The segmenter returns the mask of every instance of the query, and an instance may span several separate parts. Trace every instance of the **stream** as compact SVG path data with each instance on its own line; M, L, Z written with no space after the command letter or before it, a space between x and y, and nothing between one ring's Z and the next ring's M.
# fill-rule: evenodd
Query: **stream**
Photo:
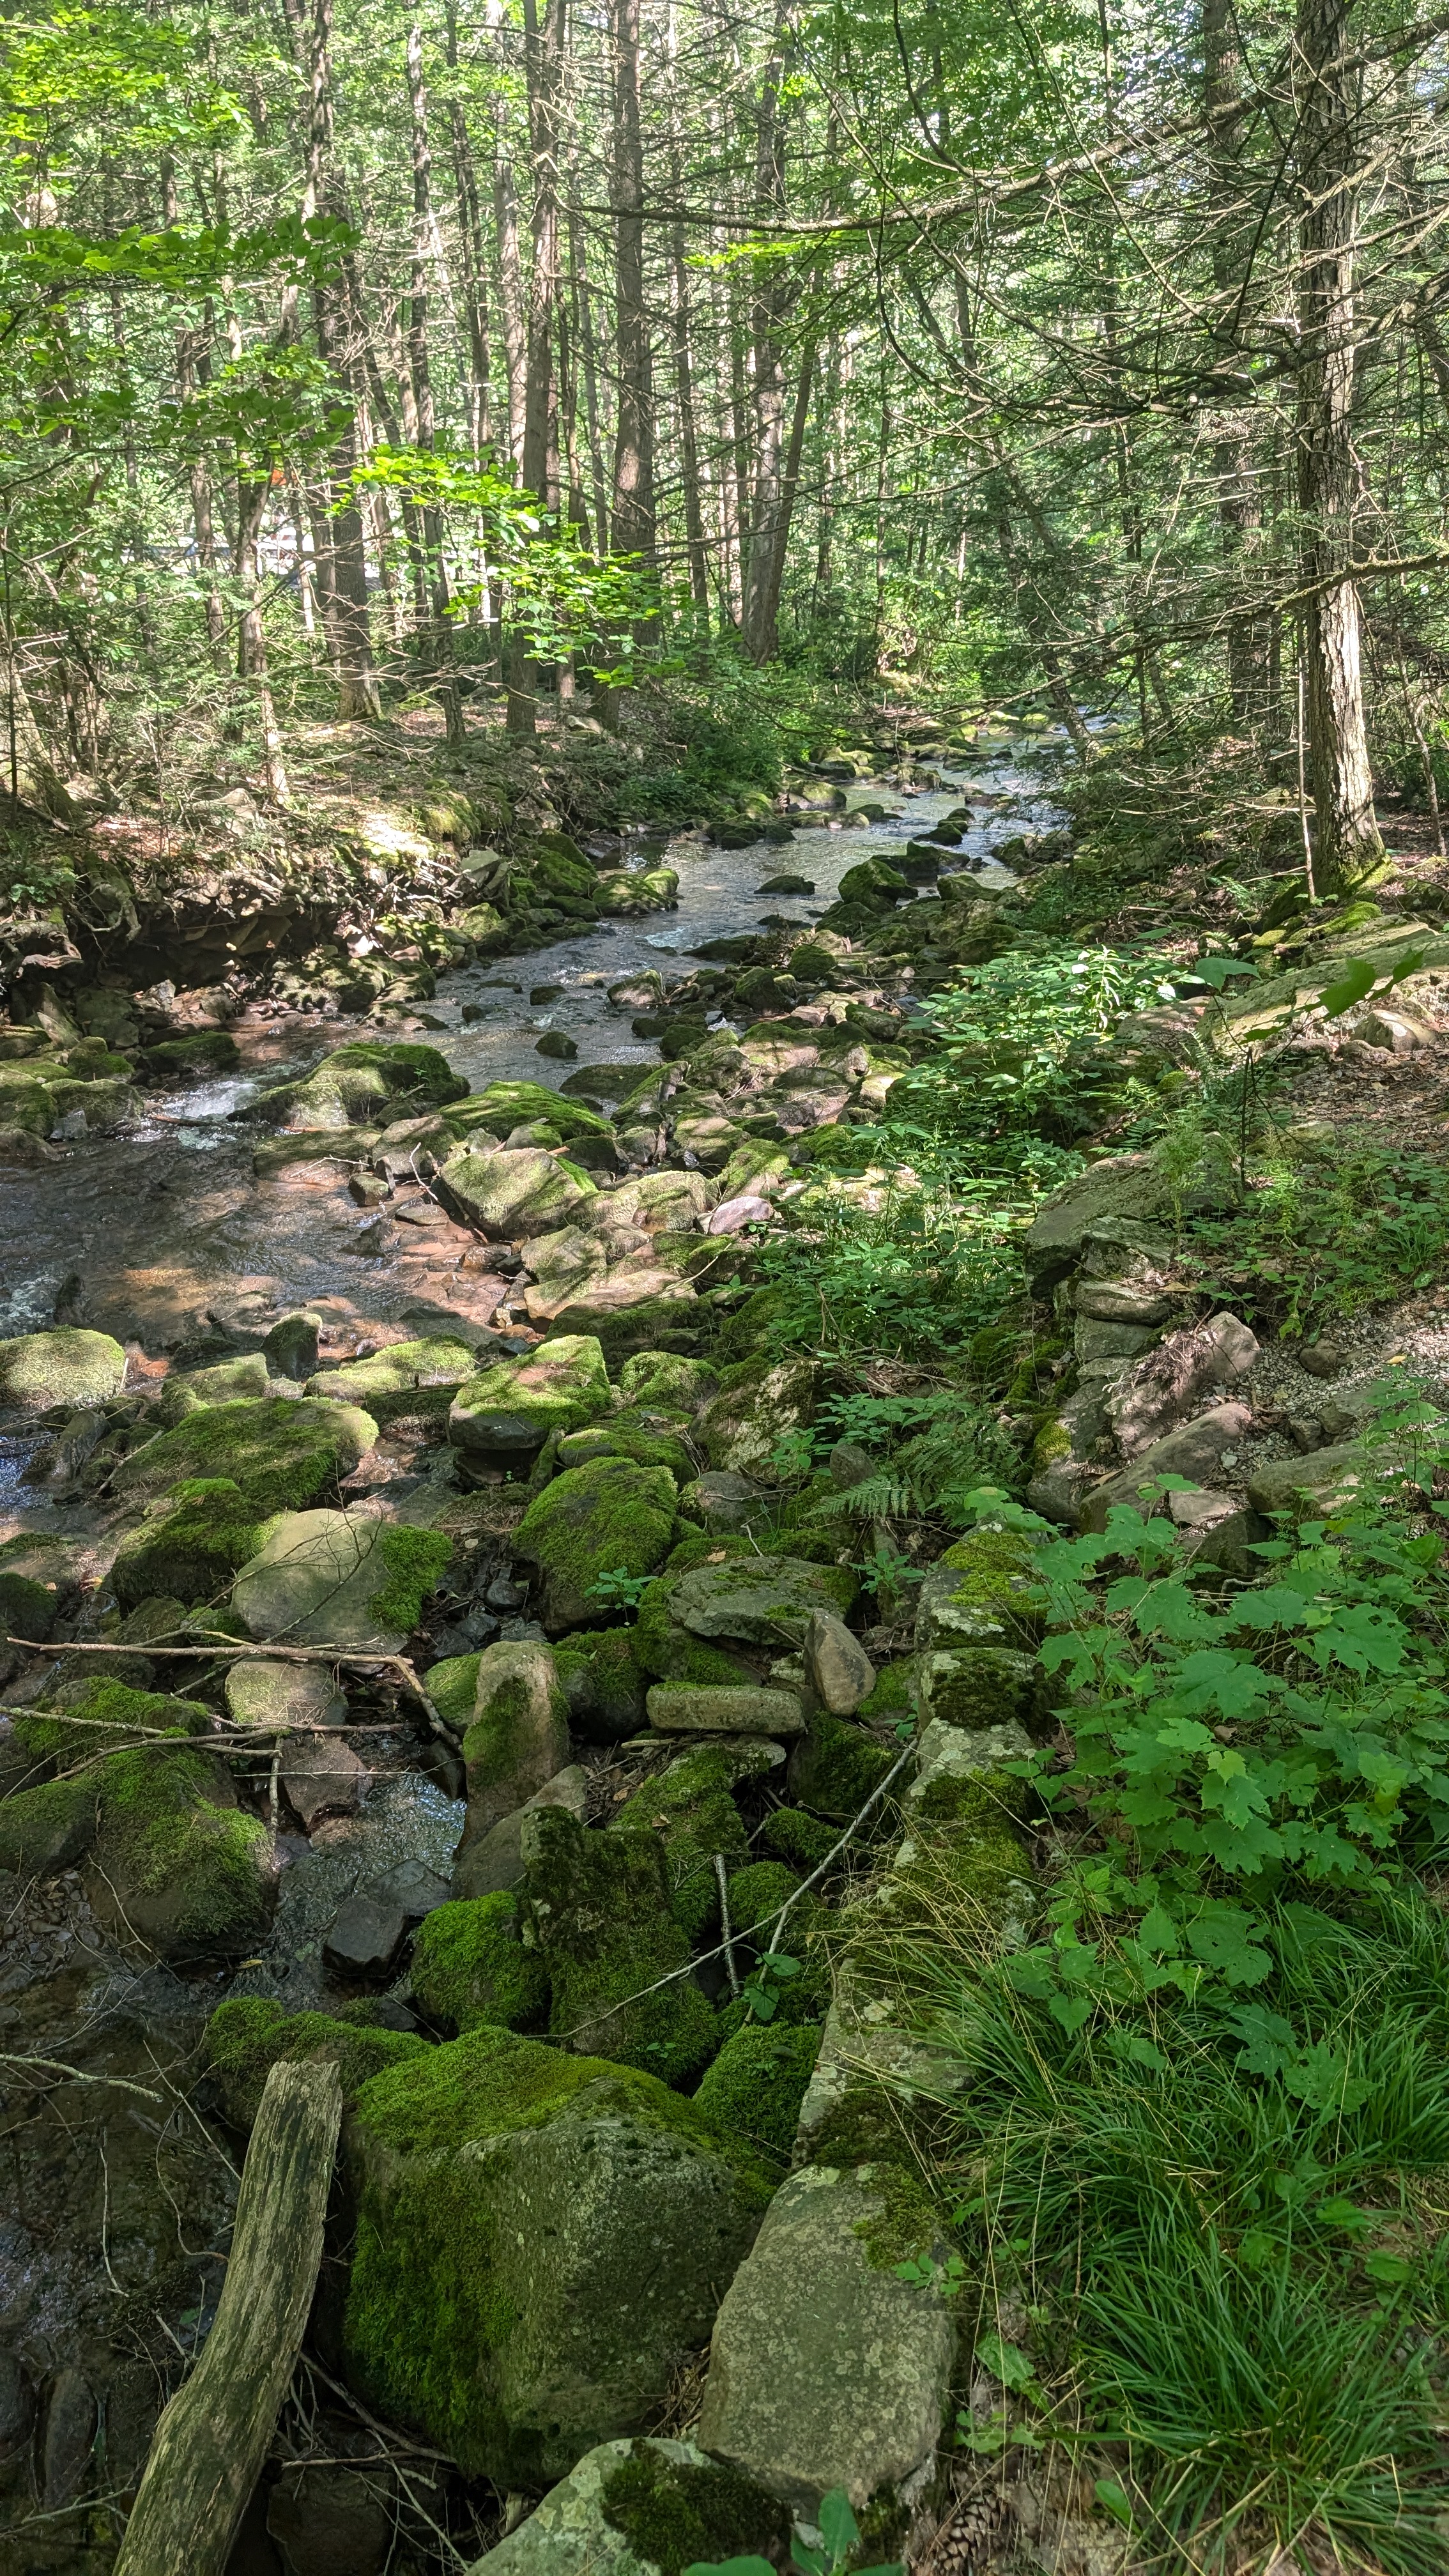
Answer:
M443 1898L464 1815L458 1764L428 1755L366 1683L348 1701L365 1765L352 1811L276 1837L281 1897L263 1952L239 1967L182 1972L123 1956L91 1914L80 1869L32 1883L0 1874L0 2047L12 2065L0 2156L0 2576L106 2576L164 2396L214 2316L235 2199L237 2150L193 2106L205 2016L227 1991L336 2008L324 1948L335 1911L359 1886L403 1888L414 1917ZM60 1162L7 1176L0 1337L83 1321L125 1342L136 1388L204 1357L207 1332L264 1332L271 1316L308 1306L321 1316L324 1366L415 1333L508 1323L509 1260L425 1199L379 1217L353 1201L337 1162L296 1160L258 1180L251 1158L266 1132L244 1115L257 1090L375 1027L253 1011L233 1026L245 1069L229 1078L147 1096L142 1119L120 1135L76 1139ZM436 1000L395 1032L436 1046L475 1092L502 1077L560 1087L571 1064L536 1052L550 1029L574 1040L578 1064L658 1061L606 991L649 968L682 977L709 940L819 918L848 867L936 824L966 792L988 806L956 856L988 890L1016 882L993 854L1001 841L1060 819L1014 747L921 791L855 790L896 810L880 821L811 817L786 845L768 838L728 853L692 834L632 834L629 863L678 869L678 909L580 931L525 957L477 964L440 977ZM319 2383L301 2457L316 2459L312 2537L294 2520L284 2558L251 2510L228 2576L372 2576L412 2512L381 2472L386 2508L341 2465L377 2449L364 2424ZM0 1430L0 1542L21 1530L64 1537L82 1595L64 1636L94 1634L114 1540L96 1503L23 1481L44 1434L22 1424ZM502 1537L474 1560L472 1623L434 1640L440 1656L539 1630L523 1617ZM389 1508L429 1471L415 1424L412 1445L389 1432L343 1491L354 1505L390 1482ZM433 2504L466 2546L483 2546L467 2494ZM789 872L811 880L810 896L763 896L762 881ZM334 2550L348 2513L363 2513L344 2560ZM12 1706L33 1695L38 1667L11 1686ZM407 2566L439 2565L424 2535Z

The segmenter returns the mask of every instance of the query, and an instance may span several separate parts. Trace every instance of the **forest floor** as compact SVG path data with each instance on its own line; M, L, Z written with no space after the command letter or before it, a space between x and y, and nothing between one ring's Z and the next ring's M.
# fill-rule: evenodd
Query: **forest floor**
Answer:
M584 724L523 751L478 728L453 758L431 710L299 741L285 815L217 772L156 815L28 836L0 1058L6 1273L0 1295L0 2023L11 2074L0 2256L0 2571L109 2571L157 2419L214 2323L245 2138L278 2058L337 2062L347 2107L340 2194L309 2340L229 2562L230 2576L576 2567L578 2538L621 2576L783 2551L790 2509L828 2571L864 2554L943 2576L1161 2568L1424 2576L1444 2563L1449 1747L1441 1519L1449 1503L1449 892L1412 816L1371 899L1307 910L1261 862L1158 861L1060 778L1058 746L892 705L706 829L620 819L637 756ZM569 2163L588 2124L558 2069L585 2063L649 2161L649 2208ZM508 2256L492 2202L506 2144L519 2243L549 2235L541 2269ZM268 1648L290 1638L332 1655L316 1690ZM844 2487L866 2534L818 2527Z

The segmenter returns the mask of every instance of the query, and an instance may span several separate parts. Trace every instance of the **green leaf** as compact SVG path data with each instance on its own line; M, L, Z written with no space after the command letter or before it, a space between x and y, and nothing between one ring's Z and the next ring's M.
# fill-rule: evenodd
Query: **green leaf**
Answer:
M984 2367L1007 2387L1015 2392L1020 2392L1036 2382L1035 2368L1029 2357L1016 2344L1006 2341L993 2331L981 2336L976 2347L977 2357Z
M818 2524L835 2565L839 2567L859 2541L859 2529L845 2488L839 2487L826 2492L819 2507Z
M1341 1016L1371 993L1378 978L1379 970L1366 960L1358 960L1351 964L1345 973L1321 992L1320 999L1326 1015L1332 1019Z
M1116 2520L1125 2527L1131 2529L1133 2521L1132 2507L1124 2490L1115 2478L1106 2477L1095 2480L1094 2493L1097 2502Z

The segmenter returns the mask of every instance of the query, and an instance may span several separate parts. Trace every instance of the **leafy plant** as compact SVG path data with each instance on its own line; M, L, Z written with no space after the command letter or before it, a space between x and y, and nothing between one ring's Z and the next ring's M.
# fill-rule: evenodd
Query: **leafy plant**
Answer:
M647 1575L633 1575L624 1567L601 1573L585 1593L585 1598L598 1600L603 1606L633 1611L637 1609L653 1578Z
M819 2508L819 2542L809 2542L797 2528L792 2538L790 2560L800 2576L845 2576L860 2545L860 2531L846 2491L836 2487L825 2494ZM777 2576L769 2561L761 2557L746 2556L714 2564L700 2562L684 2570L684 2576ZM856 2576L903 2576L898 2563L856 2571Z
M802 1962L791 1955L768 1951L759 1956L754 1969L741 1985L741 1994L751 2016L756 2022L767 2023L774 2018L782 1999L781 1989L801 1974Z

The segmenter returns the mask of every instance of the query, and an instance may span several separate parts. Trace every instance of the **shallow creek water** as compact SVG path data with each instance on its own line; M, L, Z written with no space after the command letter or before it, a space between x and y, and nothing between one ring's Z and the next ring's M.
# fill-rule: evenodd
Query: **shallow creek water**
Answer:
M337 1335L412 1322L419 1331L448 1311L485 1325L505 1292L482 1247L455 1227L392 1226L380 1251L332 1163L298 1164L262 1183L250 1168L257 1132L243 1112L258 1088L363 1032L350 1022L242 1016L234 1031L247 1063L245 1074L148 1098L144 1120L123 1135L77 1141L62 1163L6 1181L0 1336L37 1329L50 1321L58 1288L72 1271L84 1282L84 1320L156 1358L204 1324L209 1306L240 1296L284 1310L303 1303L319 1308ZM941 788L914 792L860 788L898 811L875 824L835 817L797 829L793 841L722 852L692 833L649 845L647 864L664 859L679 872L678 909L587 929L522 958L484 962L443 976L426 1018L440 1025L405 1032L435 1045L475 1091L504 1076L558 1088L577 1062L657 1062L657 1048L631 1036L628 1014L609 1006L607 987L649 968L680 977L705 942L757 929L768 915L806 927L831 903L846 868L931 826L966 795L990 802L963 840L961 855L987 890L1013 881L991 854L997 842L1055 819L1037 776L1010 753L945 774ZM0 1537L14 1527L16 1464L0 1457ZM783 872L809 878L811 897L761 896L761 883ZM572 1062L537 1054L537 1041L548 1029L564 1029L579 1049ZM530 991L545 984L561 988L545 1004L530 1005Z

